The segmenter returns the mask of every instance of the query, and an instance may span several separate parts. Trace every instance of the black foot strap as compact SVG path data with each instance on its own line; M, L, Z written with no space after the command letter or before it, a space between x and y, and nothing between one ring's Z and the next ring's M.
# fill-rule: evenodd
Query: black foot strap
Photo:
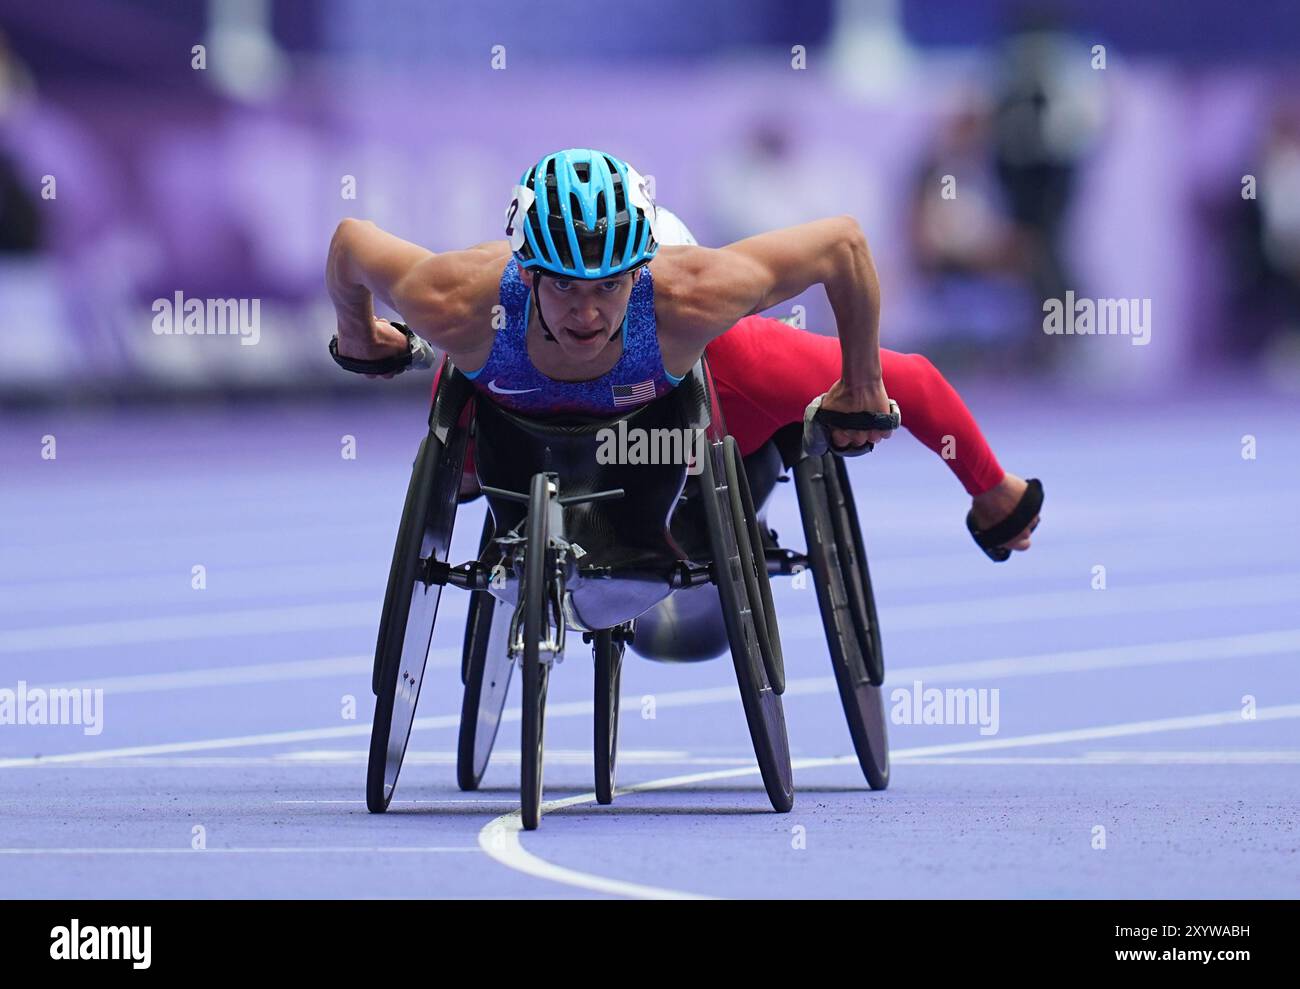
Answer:
M978 546L995 562L1005 562L1012 552L1003 545L1017 537L1039 513L1044 499L1043 487L1039 479L1029 479L1027 489L1014 510L1000 522L986 530L981 531L977 527L973 512L968 513L966 520L967 527Z

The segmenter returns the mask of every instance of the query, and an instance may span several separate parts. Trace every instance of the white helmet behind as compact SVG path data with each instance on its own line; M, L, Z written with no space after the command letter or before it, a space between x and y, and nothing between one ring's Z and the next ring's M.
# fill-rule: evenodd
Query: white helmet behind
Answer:
M655 229L656 240L662 245L669 246L698 245L697 241L683 221L675 214L663 206L656 204Z

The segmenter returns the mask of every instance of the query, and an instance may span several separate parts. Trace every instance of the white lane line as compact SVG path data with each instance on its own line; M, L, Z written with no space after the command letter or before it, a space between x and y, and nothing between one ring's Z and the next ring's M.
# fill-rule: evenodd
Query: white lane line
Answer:
M910 757L905 760L907 765L1082 765L1097 766L1156 765L1160 766L1253 765L1281 765L1300 764L1300 751L1291 750L1273 751L1169 751L1153 750L1149 751L1119 752L1105 751L1087 753L1080 756L1050 757L1019 757L1007 756L993 757L971 756L931 757Z
M1300 572L1288 571L1256 576L1234 575L1214 578L1112 586L1103 593L1088 588L882 607L889 628L904 630L1165 611L1204 607L1259 606L1300 600ZM0 654L196 639L373 626L378 620L381 606L373 600L233 610L164 617L23 628L0 632ZM819 617L812 615L789 621L789 628L801 632L822 628Z
M1300 628L1284 630L1052 652L1031 655L896 669L887 672L887 684L897 686L910 679L933 680L970 680L1089 671L1103 669L1201 661L1237 659L1278 655L1300 655Z
M925 595L932 589L978 585L981 579L974 568L981 565L976 553L937 553L889 556L874 552L869 562L872 572L882 577L881 586L892 594L901 591L920 591ZM1187 549L1184 532L1179 543L1171 533L1159 538L1124 540L1122 570L1126 577L1149 577L1172 573L1195 573L1204 563L1208 553L1205 548ZM1230 566L1247 569L1256 573L1261 569L1283 568L1294 563L1297 554L1291 547L1300 544L1300 527L1295 527L1288 539L1275 531L1267 545L1243 543L1239 540L1214 544L1211 555L1220 569ZM1000 585L1005 578L1009 587L1031 584L1078 582L1080 573L1079 552L1065 552L1061 532L1053 530L1053 557L1029 559L1033 569L998 575ZM1096 546L1095 538L1081 538L1076 542L1078 551ZM1108 550L1107 559L1115 559L1115 552Z
M288 768L316 768L334 766L356 767L366 765L369 752L362 750L302 750L263 756L228 756L128 757L82 764L68 764L68 768L128 770L135 768L207 768L266 767L281 770ZM620 763L630 765L697 765L718 766L751 764L752 758L644 752L619 752ZM456 752L416 751L406 753L403 766L418 765L451 766L457 764ZM590 749L547 751L547 764L591 766L594 759ZM517 765L520 760L519 751L503 747L493 754L493 765Z
M1128 752L1099 752L1067 757L989 757L965 756L905 757L906 764L947 765L1006 765L1029 764L1060 765L1279 765L1300 764L1300 750L1278 750L1172 751L1155 750ZM332 758L318 761L282 756L216 758L133 759L82 765L72 764L68 768L103 769L174 768L237 768L270 767L282 770L287 766L311 767L365 764L366 753L360 752L348 760ZM654 760L625 760L621 751L619 761L651 765L751 766L754 759L745 757L695 757ZM397 800L393 803L518 803L515 799L484 798L480 800ZM406 757L404 765L455 765L453 753L433 758ZM274 802L290 804L365 804L361 799L337 799L333 800L280 800ZM519 764L518 752L507 750L493 754L493 764ZM590 766L593 757L585 751L559 763ZM547 752L548 765L553 760Z
M362 627L379 623L381 604L371 600L269 608L253 608L150 618L95 622L72 625L38 626L0 632L0 654L25 653L56 649L92 648L139 643L261 635L276 633Z
M1220 659L1237 659L1300 652L1300 630L1277 631L1061 652L991 660L983 660L891 670L887 684L896 685L909 679L938 680L965 680L1042 675L1098 669ZM363 724L327 728L294 730L264 734L29 757L0 758L0 769L101 761L250 746L369 736L371 727ZM657 707L682 707L738 701L738 688L731 684L721 687L662 692L655 695ZM833 677L788 679L785 698L836 691ZM586 717L593 713L592 701L578 701L548 704L547 718ZM417 731L459 726L459 713L416 718L413 727ZM503 711L502 722L518 721L521 716L519 707ZM621 711L639 711L639 699L623 698Z
M152 601L191 605L195 602L188 568L157 569L135 573L107 573L97 577L61 577L7 582L0 572L0 614L21 614L65 610L70 599L100 608ZM216 572L222 588L218 593L214 582L206 593L227 601L253 599L297 586L313 594L362 592L375 588L389 561L386 557L369 566L350 559L348 567L319 563L221 566ZM979 553L945 552L890 554L883 552L872 555L871 567L888 574L887 586L893 591L972 584L972 568L980 566ZM1173 563L1191 568L1204 562L1204 552L1189 553L1185 559L1169 560L1169 549L1185 549L1174 532L1124 541L1126 575L1176 572ZM1260 564L1283 566L1294 563L1295 554L1277 531L1265 547L1246 545L1237 540L1214 546L1216 564L1259 568ZM1023 571L998 576L1017 581L1074 580L1080 575L1076 559L1065 557L1034 560L1033 574ZM1096 544L1094 537L1070 532L1079 546ZM1053 548L1066 549L1065 532L1053 532ZM1300 539L1298 528L1291 543Z
M414 799L406 800L393 798L389 807L408 804L431 805L451 805L464 804L469 805L492 804L517 804L519 800L512 798L445 799ZM274 801L275 804L302 805L326 804L331 805L365 805L367 801L360 799L287 799Z
M1071 619L1084 620L1130 614L1147 614L1205 608L1253 607L1300 601L1300 573L1292 571L1269 576L1259 576L1189 580L1119 586L1112 581L1107 591L1095 591L1088 588L915 604L880 604L882 627L892 632ZM780 623L782 631L803 634L821 633L823 627L819 616L810 613Z
M1168 731L1253 723L1263 721L1300 718L1300 703L1258 708L1254 719L1243 718L1241 708L1222 712L1121 723L1113 725L1060 731L1005 738L990 738L904 749L890 755L895 758L902 759L1038 745L1044 745L1164 732Z
M1261 721L1300 718L1300 703L1256 709L1256 719L1244 720L1239 710L1115 724L1006 738L984 739L971 742L897 750L890 753L893 761L959 752L1033 746L1234 724L1251 724ZM632 883L556 865L524 849L520 840L522 822L519 808L486 823L479 833L479 844L483 851L506 867L528 875L595 892L640 898L661 899L703 898L700 894ZM758 765L741 768L698 773L618 787L615 795L636 793L759 774ZM856 755L792 760L794 769L857 765ZM543 816L568 807L594 803L597 795L590 793L542 803ZM646 810L647 817L655 814L653 807ZM763 799L757 792L752 799Z
M747 765L753 760L723 757L693 756L685 751L642 749L620 749L618 756L620 764L657 765L678 765L694 763L708 765ZM273 757L280 764L308 763L317 765L338 763L352 765L365 764L369 756L368 750L298 750ZM404 756L403 765L454 765L458 757L457 751L444 750L411 750ZM591 748L572 749L548 748L546 754L547 764L590 766L594 760ZM492 764L517 764L521 758L519 750L503 749L493 753Z
M66 610L70 602L96 608L137 605L142 602L193 607L198 596L192 588L189 566L144 574L107 574L98 578L42 580L0 586L0 614L17 614ZM363 593L376 587L376 576L388 564L386 560L373 569L353 565L346 566L311 564L253 567L245 566L213 567L209 587L204 593L223 601L254 599L285 593L286 588L297 588L316 597L330 593Z
M233 854L373 854L384 853L407 854L474 853L482 851L479 847L435 846L322 846L318 847L234 847L195 849L191 848L144 847L130 848L111 847L95 848L0 848L0 855L27 856L70 855L100 855L179 854L201 858L212 855Z
M1274 631L1048 653L1026 656L906 668L889 671L891 681L909 677L928 680L951 676L973 679L1212 659L1223 659L1293 652L1300 656L1300 628ZM117 694L190 689L215 686L323 678L368 671L373 663L372 656L358 655L319 659L196 669L39 684L41 689L98 689ZM428 666L433 669L460 665L460 649L437 647L430 650ZM833 688L833 677L795 680L801 692L816 693ZM710 702L735 696L733 688L707 688L692 695ZM625 699L622 705L629 709L640 703ZM507 720L518 720L518 709L512 709ZM589 703L576 713L591 713ZM690 703L686 697L679 697L679 702Z
M122 694L204 688L217 686L324 678L370 671L374 657L361 654L352 655L304 660L168 671L155 673L94 678L39 685L43 689L103 689L106 694ZM452 650L432 650L431 665L446 665L434 659L440 652L450 654ZM456 662L460 661L457 649Z

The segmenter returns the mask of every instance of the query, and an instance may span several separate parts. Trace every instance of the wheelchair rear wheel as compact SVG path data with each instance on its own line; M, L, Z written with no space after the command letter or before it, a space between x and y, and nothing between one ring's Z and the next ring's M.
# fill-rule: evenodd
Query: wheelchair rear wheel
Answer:
M710 445L702 457L700 482L705 507L714 572L746 718L762 778L773 808L782 814L792 809L794 796L792 767L782 702L769 677L761 650L756 624L767 620L759 601L757 614L749 596L744 573L755 566L753 546L746 553L738 543L730 496L724 489L727 475L732 472L723 460L723 486L717 483L716 453L735 449L718 442ZM743 472L743 463L736 466Z
M742 567L745 587L751 610L756 616L754 624L765 669L773 689L778 695L784 693L785 681L783 657L775 609L771 591L771 579L766 564L763 539L744 464L734 437L729 435L724 440L727 484L740 559L750 561L750 565Z
M795 479L816 592L837 685L860 766L872 790L887 788L890 773L885 709L881 687L873 678L869 653L863 650L864 641L870 647L871 637L865 634L858 616L870 614L872 630L875 626L874 600L854 602L855 593L862 587L870 600L870 585L855 513L848 515L852 497L843 463L831 453L802 460L795 468Z
M426 581L429 562L445 563L450 546L467 440L464 432L453 434L445 445L431 430L422 442L416 458L397 539L376 651L376 702L367 772L367 807L372 813L383 813L389 806L409 741L443 585Z
M463 674L465 687L460 720L457 756L457 780L461 790L470 791L477 789L489 762L499 727L514 666L509 650L510 609L486 591L472 591L463 650ZM490 511L487 515L480 555L495 529Z
M850 609L870 681L875 686L882 686L884 678L883 653L874 597L860 525L845 462L842 457L833 457L833 471L826 476L828 501L837 544L841 549L841 561L849 596Z

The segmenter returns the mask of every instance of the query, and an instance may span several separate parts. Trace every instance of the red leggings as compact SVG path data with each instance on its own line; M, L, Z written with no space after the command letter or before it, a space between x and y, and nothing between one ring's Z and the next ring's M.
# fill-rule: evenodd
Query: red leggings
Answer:
M807 404L826 391L841 377L841 352L838 338L812 333L771 318L750 315L708 345L706 354L726 424L745 456L757 450L783 426L802 421ZM885 390L899 404L903 425L924 445L942 457L970 495L981 494L1001 482L1004 473L968 408L955 390L924 356L880 349ZM465 469L473 471L473 452L471 447Z
M705 351L728 431L735 436L743 456L760 448L778 429L790 423L801 422L808 402L829 390L841 375L841 350L838 338L809 332L771 318L750 315L710 343ZM903 424L921 443L942 457L972 497L1000 483L1004 473L971 414L956 391L924 356L881 349L883 381L887 394L898 403Z

